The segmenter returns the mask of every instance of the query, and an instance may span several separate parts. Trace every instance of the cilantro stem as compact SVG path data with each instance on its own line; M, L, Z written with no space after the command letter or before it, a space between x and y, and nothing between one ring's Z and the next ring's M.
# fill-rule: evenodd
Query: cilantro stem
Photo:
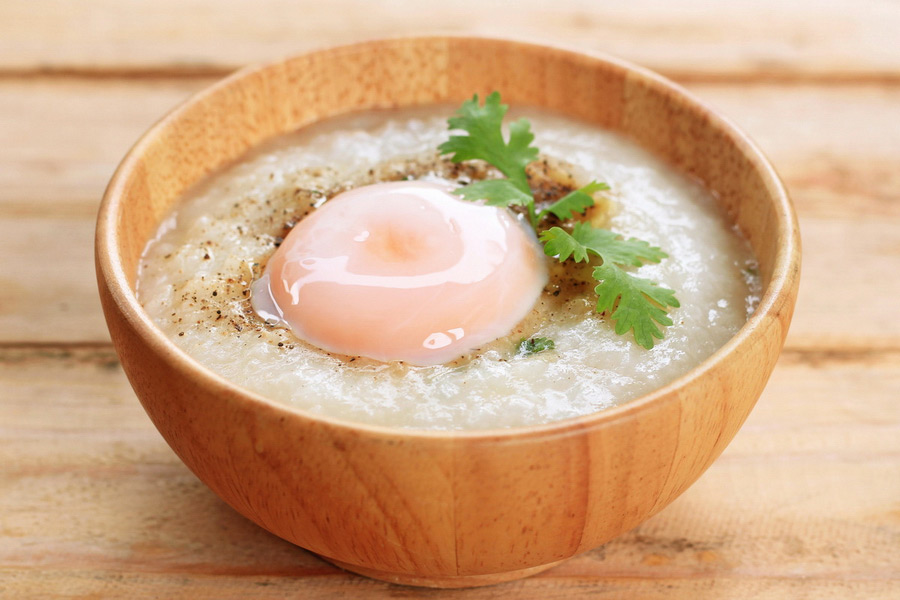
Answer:
M544 210L540 214L536 214L536 213L533 201L527 205L528 216L532 227L534 229L537 231L539 223L544 217Z

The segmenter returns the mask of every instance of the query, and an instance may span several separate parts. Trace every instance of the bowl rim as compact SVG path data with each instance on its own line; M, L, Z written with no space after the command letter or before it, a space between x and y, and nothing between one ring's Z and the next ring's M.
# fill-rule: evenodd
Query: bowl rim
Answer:
M604 427L678 400L677 390L707 373L722 362L740 346L759 336L765 322L796 295L801 258L799 226L795 211L785 187L774 168L758 146L732 122L681 86L653 71L603 52L583 50L557 43L527 41L510 37L441 34L435 35L387 37L344 44L316 47L298 54L244 67L193 94L170 110L140 136L116 168L100 203L95 234L95 259L99 286L104 286L124 319L153 350L174 368L224 399L238 398L264 410L291 415L334 428L359 432L381 439L430 440L464 439L478 441L564 436L575 430ZM157 327L138 301L136 291L129 283L118 250L116 231L126 184L141 156L157 135L178 119L190 106L231 86L251 75L305 56L333 52L353 51L387 43L433 43L438 41L487 42L584 58L609 64L636 76L655 90L674 94L694 111L698 111L731 141L759 173L766 189L773 200L774 214L783 238L774 258L771 278L755 311L731 338L703 361L669 383L622 404L581 415L539 424L466 430L409 428L364 423L312 412L277 401L243 387L214 372L180 348Z

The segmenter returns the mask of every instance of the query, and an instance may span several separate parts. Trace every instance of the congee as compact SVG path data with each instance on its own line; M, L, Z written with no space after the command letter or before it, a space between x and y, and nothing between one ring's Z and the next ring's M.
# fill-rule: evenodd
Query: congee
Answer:
M679 304L668 309L669 324L650 350L636 343L633 333L617 334L608 310L598 314L592 263L563 262L544 254L521 206L490 214L510 236L459 249L476 271L489 263L499 279L470 293L461 289L460 276L428 296L384 296L364 288L369 282L344 261L341 268L353 277L359 294L304 301L301 292L314 284L293 286L294 299L307 309L299 335L273 297L270 273L265 269L281 245L304 246L317 222L330 220L321 243L335 245L343 235L351 245L366 242L387 258L377 266L396 283L393 260L410 255L416 277L447 270L446 248L461 244L456 238L434 237L419 220L388 217L388 204L339 210L356 190L447 190L501 175L481 160L455 163L436 149L449 138L446 118L454 108L440 107L410 111L366 113L336 118L271 141L191 189L164 222L143 253L138 280L138 298L159 327L189 355L223 377L271 399L308 412L362 423L423 429L483 429L538 424L594 412L630 400L672 381L705 359L737 332L758 304L760 288L756 264L745 240L720 212L710 192L619 135L542 111L520 111L530 122L540 154L527 170L539 209L595 179L609 187L590 189L595 203L576 219L659 246L669 257L624 269L674 291ZM411 335L416 344L453 348L436 362L392 349ZM434 306L438 316L453 315L424 341L410 324ZM465 239L466 223L438 212L421 222L449 223ZM493 256L488 250L499 245L518 253ZM439 265L430 271L423 256L433 253ZM369 225L350 226L363 211ZM560 225L552 216L539 230ZM297 264L322 263L306 255ZM431 215L432 204L413 207ZM309 278L328 277L311 268ZM454 345L464 337L475 346ZM459 200L482 211L488 207ZM518 270L522 261L536 264Z

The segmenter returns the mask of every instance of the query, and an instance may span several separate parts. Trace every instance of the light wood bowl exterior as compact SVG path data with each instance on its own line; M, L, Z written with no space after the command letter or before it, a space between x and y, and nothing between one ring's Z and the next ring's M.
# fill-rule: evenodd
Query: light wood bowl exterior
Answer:
M194 473L231 506L266 529L352 571L396 582L447 587L481 585L525 576L597 546L630 529L665 507L704 472L735 435L762 391L783 345L797 293L800 245L796 219L784 189L768 162L745 136L679 88L656 75L614 59L511 41L444 37L379 41L322 51L242 71L186 102L153 127L128 154L108 187L98 218L96 256L100 293L110 332L125 370L143 406L168 443ZM358 425L305 414L249 393L205 370L166 339L140 307L134 293L136 266L145 243L186 188L265 139L347 111L461 101L497 89L509 104L540 106L622 132L684 171L705 181L753 244L766 290L760 306L744 328L712 357L674 383L620 407L574 419L533 427L475 432L419 432Z

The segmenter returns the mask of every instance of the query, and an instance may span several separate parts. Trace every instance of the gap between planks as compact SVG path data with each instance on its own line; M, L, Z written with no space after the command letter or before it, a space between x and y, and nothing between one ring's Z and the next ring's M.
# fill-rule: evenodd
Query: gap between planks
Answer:
M900 71L802 71L787 69L782 70L774 69L763 71L692 71L660 68L655 71L668 78L681 84L702 85L805 85L844 86L875 85L887 87L900 86ZM88 81L146 81L200 79L221 79L255 62L246 64L218 65L190 64L135 68L129 67L53 66L18 68L0 68L0 81L63 80Z

